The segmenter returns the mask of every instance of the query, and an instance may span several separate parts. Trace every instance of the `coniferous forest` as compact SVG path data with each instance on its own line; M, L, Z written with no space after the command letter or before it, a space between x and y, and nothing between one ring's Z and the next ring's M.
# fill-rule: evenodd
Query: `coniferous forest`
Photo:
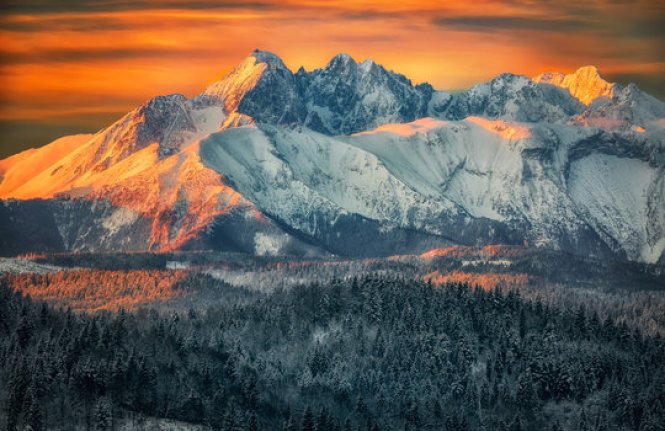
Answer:
M375 275L258 293L227 286L219 290L219 300L210 306L182 311L154 309L86 314L53 307L0 285L0 426L9 430L84 429L106 430L148 427L151 418L168 418L215 430L370 430L618 430L653 431L665 429L665 341L658 335L642 335L640 331L581 308L574 310L554 308L510 290L484 290L459 284L433 285L423 282Z

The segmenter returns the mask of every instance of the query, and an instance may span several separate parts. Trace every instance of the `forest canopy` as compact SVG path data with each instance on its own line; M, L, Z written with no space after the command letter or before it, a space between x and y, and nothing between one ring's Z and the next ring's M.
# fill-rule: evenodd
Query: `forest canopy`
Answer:
M73 429L76 425L105 430L129 418L162 417L200 424L219 430L390 430L394 429L471 430L660 430L665 422L665 371L662 365L665 345L659 336L646 336L624 324L601 318L582 307L568 312L522 297L517 291L496 289L487 291L462 284L437 285L385 276L369 276L276 290L270 293L234 293L230 286L218 292L224 299L209 307L180 312L139 309L135 312L80 314L52 307L13 291L6 284L0 288L0 422L12 430L29 426L35 431L50 428Z

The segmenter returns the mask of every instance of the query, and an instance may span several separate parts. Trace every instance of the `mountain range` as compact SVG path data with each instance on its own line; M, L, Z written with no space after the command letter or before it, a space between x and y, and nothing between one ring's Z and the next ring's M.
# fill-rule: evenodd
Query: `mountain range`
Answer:
M369 59L359 63L347 54L338 54L323 69L290 71L275 54L256 50L227 75L191 99L179 94L155 97L96 134L66 136L38 149L31 149L0 161L0 254L73 251L220 250L266 255L303 255L380 256L419 252L454 244L523 244L573 253L652 263L665 263L665 104L634 86L607 82L593 66L582 67L572 74L547 73L533 78L506 73L461 92L438 91L428 84L417 84Z

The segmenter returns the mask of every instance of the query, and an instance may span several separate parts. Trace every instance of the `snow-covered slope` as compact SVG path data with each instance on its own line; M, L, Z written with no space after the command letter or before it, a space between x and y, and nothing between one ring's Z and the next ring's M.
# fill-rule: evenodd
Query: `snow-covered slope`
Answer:
M655 262L662 256L664 235L662 223L665 212L663 184L663 165L642 151L634 151L632 142L615 140L613 135L569 125L511 123L504 121L470 117L460 122L438 123L424 130L418 125L425 120L400 127L419 130L416 134L378 131L360 134L353 138L354 144L375 154L400 178L410 187L425 194L449 200L459 205L474 218L482 217L506 224L510 230L523 232L524 239L532 243L566 249L572 246L578 251L590 246L599 247L594 237L600 238L608 247L633 259Z
M650 197L650 190L662 188L662 170L636 158L625 157L623 144L616 146L610 136L598 136L595 130L568 125L533 125L472 117L456 123L427 118L406 124L385 126L348 137L332 138L303 128L287 130L274 126L229 130L212 136L201 144L201 156L205 164L225 176L226 181L263 211L300 232L321 240L340 218L352 213L394 228L415 230L449 239L454 242L471 243L489 238L601 254L606 253L624 255L631 259L655 262L660 257L665 237L652 221L655 216L662 220L665 209L660 198ZM579 154L579 146L593 139L597 148L589 154ZM597 164L598 157L612 161L611 166ZM608 179L612 172L619 174L613 182ZM632 174L630 182L621 179Z
M551 73L532 79L507 73L458 94L435 90L427 84L413 85L408 79L369 60L359 63L346 54L337 55L322 69L292 73L276 55L256 50L224 78L209 85L200 95L190 100L180 94L153 98L97 134L71 136L0 161L0 250L6 254L38 250L167 250L177 248L225 249L261 254L309 254L382 255L420 251L449 244L524 243L575 252L653 262L665 260L665 105L632 85L623 87L604 81L595 68L585 67L570 75Z
M663 236L663 225L654 224L655 220L663 221L663 206L657 199L663 196L662 168L658 170L649 166L648 162L635 159L628 159L606 154L599 153L577 160L571 164L569 180L569 198L575 203L584 219L595 228L616 239L629 254L632 259L654 262L660 258L665 247L665 236Z

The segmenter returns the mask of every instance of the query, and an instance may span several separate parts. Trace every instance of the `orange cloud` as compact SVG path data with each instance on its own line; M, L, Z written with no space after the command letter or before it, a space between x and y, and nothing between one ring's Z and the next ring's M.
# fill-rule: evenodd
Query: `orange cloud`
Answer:
M427 81L441 89L462 89L506 71L531 75L554 70L569 72L584 64L594 64L611 77L631 77L662 98L665 87L665 56L663 52L665 5L658 0L642 0L630 4L602 1L585 4L573 1L549 2L512 1L444 2L417 1L407 2L364 0L345 3L320 0L257 0L253 2L215 1L98 0L60 3L37 0L10 0L0 18L0 84L4 90L0 96L0 144L12 150L42 144L37 136L21 142L9 142L5 130L27 124L59 120L78 126L88 123L87 132L103 126L97 114L116 112L118 116L154 95L179 92L192 97L207 84L225 74L254 48L268 49L280 55L292 69L321 67L337 52L347 52L359 60L369 57L408 76L415 82Z

